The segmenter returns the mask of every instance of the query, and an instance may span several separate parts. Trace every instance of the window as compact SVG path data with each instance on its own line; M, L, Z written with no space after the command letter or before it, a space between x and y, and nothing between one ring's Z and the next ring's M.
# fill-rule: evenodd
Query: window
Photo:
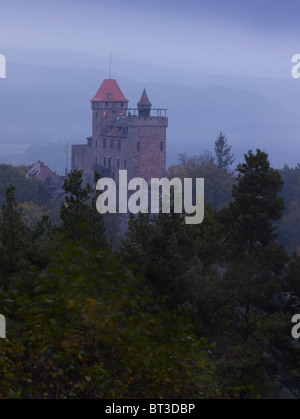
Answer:
M104 167L106 167L106 158L104 158Z
M128 134L128 127L125 127L124 130L124 134Z
M108 158L108 168L111 168L111 158Z
M108 106L108 102L106 102L105 105L106 109Z
M140 152L140 142L137 142L137 152Z
M122 144L121 140L118 140L118 150L121 150L121 146Z
M110 141L110 148L113 149L114 147L114 141L112 138Z
M104 137L103 142L103 148L106 149L106 140Z
M117 167L119 170L120 166L120 161L121 160L117 159Z
M96 119L98 119L98 113L97 111L95 115Z
M125 103L121 102L121 108L123 108L124 104Z
M163 152L164 150L164 145L162 141L160 144L160 151Z
M127 169L127 160L124 160L124 169Z
M108 98L110 101L113 100L112 95L110 92L108 95Z
M97 155L95 159L96 165L98 164L98 159Z

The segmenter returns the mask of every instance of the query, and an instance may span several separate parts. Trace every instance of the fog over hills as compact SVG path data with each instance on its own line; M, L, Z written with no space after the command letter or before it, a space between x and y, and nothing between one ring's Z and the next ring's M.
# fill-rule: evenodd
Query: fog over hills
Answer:
M226 74L222 74L222 67L219 75L190 72L147 64L127 61L114 58L112 77L116 78L124 94L130 101L129 106L135 107L144 86L154 107L169 108L169 127L167 132L168 148L168 165L177 164L178 153L198 154L208 150L213 151L214 141L221 130L228 136L238 162L249 149L261 148L269 153L273 166L282 167L285 163L296 165L300 160L300 110L299 96L300 92L300 81L291 78L283 79L264 79ZM24 50L0 48L7 58L7 79L0 81L0 162L33 164L38 158L62 174L65 166L64 148L66 144L85 143L85 138L91 134L91 119L90 100L94 95L102 82L108 75L108 58L76 53L49 50Z

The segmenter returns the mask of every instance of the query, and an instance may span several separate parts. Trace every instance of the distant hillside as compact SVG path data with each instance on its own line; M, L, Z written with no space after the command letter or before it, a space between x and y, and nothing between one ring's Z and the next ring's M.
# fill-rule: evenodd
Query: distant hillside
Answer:
M260 80L252 79L252 87L249 79L236 77L238 87L234 87L234 77L225 76L223 86L221 78L216 79L202 78L199 74L198 86L190 86L179 79L177 83L137 82L133 79L118 77L118 82L125 95L130 101L130 106L135 106L140 97L143 88L146 87L150 99L155 107L165 107L169 109L168 150L168 165L176 163L178 153L198 154L208 149L212 149L215 138L221 130L228 136L238 160L250 149L261 148L269 152L272 164L281 167L286 163L296 165L300 159L300 117L292 107L288 107L288 94L294 102L294 96L288 83L281 82L277 92L272 95L271 83L276 87L276 81L267 81L265 88ZM89 101L96 92L103 79L107 77L106 72L95 69L74 67L70 68L64 67L59 68L25 64L17 64L9 62L7 70L8 79L0 81L0 162L34 163L38 157L59 173L63 173L65 165L64 150L66 143L82 143L91 133L91 113ZM25 155L20 151L19 161L13 161L18 151L11 152L9 146L15 143L34 145ZM287 95L285 100L281 100L286 90ZM44 151L40 146L35 145L45 145ZM10 150L5 153L5 146ZM129 73L128 67L125 73Z

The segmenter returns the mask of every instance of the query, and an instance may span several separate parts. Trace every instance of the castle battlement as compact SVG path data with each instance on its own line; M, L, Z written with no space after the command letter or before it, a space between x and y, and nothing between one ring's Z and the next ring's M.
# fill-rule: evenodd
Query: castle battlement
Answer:
M126 119L127 124L137 126L137 125L142 126L142 125L147 126L163 126L168 127L168 118L164 117L157 117L141 118L137 116L128 116Z

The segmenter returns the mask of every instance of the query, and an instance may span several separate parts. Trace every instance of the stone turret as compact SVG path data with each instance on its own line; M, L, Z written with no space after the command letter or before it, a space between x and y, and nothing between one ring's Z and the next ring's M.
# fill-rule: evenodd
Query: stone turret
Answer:
M150 114L152 105L148 97L145 88L140 99L140 100L137 105L138 107L139 114L139 118L144 118L146 119L150 117Z

